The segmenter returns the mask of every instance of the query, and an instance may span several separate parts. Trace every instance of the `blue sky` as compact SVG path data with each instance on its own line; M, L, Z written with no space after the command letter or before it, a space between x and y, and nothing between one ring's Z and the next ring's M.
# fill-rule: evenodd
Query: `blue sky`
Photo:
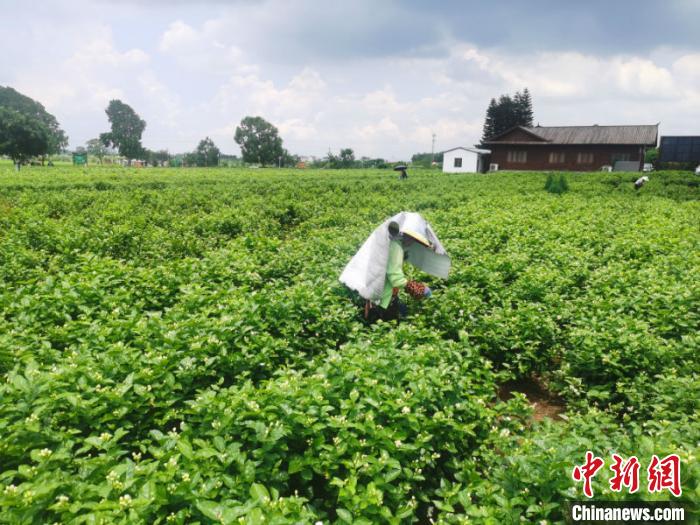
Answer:
M142 142L148 147L176 152L193 150L200 139L210 135L224 152L238 153L232 133L245 115L260 115L277 125L289 151L303 155L323 155L330 149L352 146L356 154L406 160L412 153L430 150L432 132L437 135L436 150L476 143L480 137L485 110L491 98L528 87L533 95L535 118L541 125L644 124L660 122L662 134L700 134L700 0L636 1L553 1L549 0L473 2L452 0L440 2L355 0L351 2L307 0L153 1L26 1L0 0L0 48L11 51L0 54L0 85L9 85L42 102L59 120L74 148L109 128L104 111L110 98L119 98L131 105L148 123Z

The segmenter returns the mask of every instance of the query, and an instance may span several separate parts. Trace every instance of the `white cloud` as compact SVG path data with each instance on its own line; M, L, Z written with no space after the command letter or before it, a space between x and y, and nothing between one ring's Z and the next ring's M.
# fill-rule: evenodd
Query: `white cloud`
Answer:
M356 128L352 138L362 141L371 141L379 139L387 140L388 139L401 139L402 135L399 126L390 118L386 116L374 123L369 123L361 127Z
M165 52L176 52L190 46L198 41L199 37L197 33L192 27L181 21L177 20L171 24L161 37L159 47L160 51Z
M359 104L368 112L395 112L409 109L406 105L398 102L395 92L390 86L386 86L381 89L369 92L362 97Z
M297 74L283 87L277 87L273 80L261 79L256 69L250 69L246 74L233 74L228 81L220 87L212 101L211 106L217 107L225 113L229 113L241 110L241 103L245 103L244 109L247 114L264 115L268 118L275 118L292 122L299 119L314 120L314 110L323 102L326 85L318 72L310 68L305 68Z
M145 99L150 101L152 105L150 111L156 114L160 124L177 131L180 126L180 118L182 114L182 104L179 96L170 91L168 87L158 79L152 71L148 70L138 76L138 81L142 95Z
M181 67L196 71L218 71L224 73L231 68L246 66L242 62L242 52L240 48L227 42L228 38L217 21L213 21L203 24L202 29L196 29L180 20L171 23L166 31L161 35L158 48L160 52L171 58Z
M326 83L318 72L306 66L301 72L301 73L292 78L289 84L290 89L297 92L318 93L325 89L327 84Z
M119 52L114 46L109 30L105 30L105 34L96 37L84 43L81 47L66 63L68 67L78 72L84 72L90 68L101 68L101 69L137 66L143 66L149 62L149 55L140 49L131 49L124 52Z
M700 53L696 53L694 54L687 54L682 56L675 61L672 66L672 69L675 75L682 81L696 86L700 86Z
M612 63L616 70L615 78L620 89L629 94L636 95L647 95L655 97L675 97L677 93L674 80L670 72L666 69L658 66L649 60L635 57L636 58L617 60Z
M66 58L53 64L50 69L30 69L22 71L17 75L16 84L19 89L39 99L50 108L66 108L71 106L74 111L93 110L100 107L104 108L110 99L123 96L124 92L117 84L116 80L122 75L130 76L138 73L149 61L149 55L142 50L134 48L121 52L115 48L109 27L101 27L87 34L74 52Z
M413 130L410 136L412 141L419 144L429 144L432 138L433 132L440 140L438 150L442 150L457 146L463 146L470 147L477 143L482 130L483 122L481 118L471 120L467 120L456 118L441 118L430 126L420 126ZM427 152L427 147L423 149Z
M288 139L296 140L301 142L313 139L319 133L315 126L300 118L293 118L282 121L277 126L282 136Z

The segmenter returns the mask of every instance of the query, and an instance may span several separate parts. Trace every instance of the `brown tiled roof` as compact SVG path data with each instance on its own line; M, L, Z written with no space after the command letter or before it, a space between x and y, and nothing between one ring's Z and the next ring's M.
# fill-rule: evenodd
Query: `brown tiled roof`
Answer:
M589 126L556 126L520 127L523 129L541 138L549 144L569 144L573 145L584 144L598 145L603 144L628 145L645 145L656 146L658 131L658 124L653 125ZM539 143L533 136L533 141L499 141L497 136L484 143ZM512 130L499 135L504 136Z

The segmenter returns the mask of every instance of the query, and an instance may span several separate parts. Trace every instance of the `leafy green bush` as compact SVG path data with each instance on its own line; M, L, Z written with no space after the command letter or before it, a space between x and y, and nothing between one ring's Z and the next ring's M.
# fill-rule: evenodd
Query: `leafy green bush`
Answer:
M566 193L569 189L569 185L567 180L564 174L557 174L549 173L544 186L545 190L551 193L558 194Z

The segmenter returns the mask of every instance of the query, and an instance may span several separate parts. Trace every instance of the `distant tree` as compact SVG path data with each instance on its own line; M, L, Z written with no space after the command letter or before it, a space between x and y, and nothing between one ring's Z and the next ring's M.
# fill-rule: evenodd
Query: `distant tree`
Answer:
M220 154L220 165L229 167L236 166L242 166L242 160L236 155L224 154Z
M333 169L338 169L340 164L340 161L338 156L334 154L329 150L328 154L324 160L324 167L325 167Z
M199 167L218 166L220 154L220 150L208 136L205 139L201 140L194 152L195 156L195 164Z
M497 104L495 98L492 98L487 109L486 114L482 135L482 142L486 141L491 137L497 134L495 131L496 127L496 120Z
M153 155L154 158L158 163L160 165L164 164L166 162L170 162L172 158L172 156L167 149L162 149L164 150L159 150L154 152Z
M98 158L100 164L102 164L104 157L113 152L110 148L104 145L99 138L94 138L86 142L86 147L87 153L94 156Z
M247 163L257 163L263 166L268 165L276 165L284 155L285 151L283 147L283 142L276 127L259 116L254 117L248 116L243 119L235 131L234 140L240 147L242 154L243 161Z
M350 168L354 166L355 160L354 151L350 148L345 148L340 150L339 158L340 168Z
M367 167L371 167L381 169L387 169L389 166L385 159L380 158L376 158L374 159L370 159L367 164Z
M130 160L136 158L141 158L145 156L145 151L141 143L142 134L146 126L146 122L140 118L132 108L128 105L119 100L111 100L106 110L107 115L111 126L111 131L100 134L100 140L105 146L116 148L120 154Z
M65 133L60 127L55 117L46 111L40 103L18 92L12 88L0 86L0 109L4 110L3 119L5 137L0 142L0 154L5 154L15 159L22 158L22 162L33 156L41 156L43 161L44 156L61 152L68 145L68 138ZM12 133L19 133L15 138ZM23 147L28 149L20 151Z
M344 168L351 168L355 163L355 152L350 148L345 148L340 150L340 165Z
M650 163L656 165L659 156L659 152L658 148L650 148L645 151L645 155L644 162L646 163Z
M533 112L531 96L527 86L522 93L518 92L517 91L513 99L516 107L517 125L521 125L527 127L533 127Z
M443 158L443 152L437 152L433 154L428 152L429 153L417 153L412 156L411 161L412 164L424 167L431 167L433 159L438 164L442 164Z
M340 150L338 156L329 151L326 161L327 168L335 169L345 169L355 167L355 158L353 150L350 148L344 148Z
M519 126L531 127L533 124L533 113L531 95L526 87L522 93L518 92L512 97L508 95L501 95L498 100L492 98L487 109L482 136L482 143L492 137L500 134L515 126Z
M192 167L196 166L197 158L196 153L194 152L189 152L191 153L186 153L182 158L183 165L186 167Z
M297 155L289 153L285 148L283 151L281 166L284 167L296 167L302 159Z
M9 156L18 170L22 164L28 161L31 157L45 155L49 148L49 131L41 122L17 111L0 107L0 154Z
M508 95L501 95L498 100L496 107L494 123L494 130L495 134L501 133L519 124L519 113L518 106L514 100Z
M169 161L173 158L167 150L160 150L156 151L145 149L141 157L151 166L156 167L162 166L164 162Z

